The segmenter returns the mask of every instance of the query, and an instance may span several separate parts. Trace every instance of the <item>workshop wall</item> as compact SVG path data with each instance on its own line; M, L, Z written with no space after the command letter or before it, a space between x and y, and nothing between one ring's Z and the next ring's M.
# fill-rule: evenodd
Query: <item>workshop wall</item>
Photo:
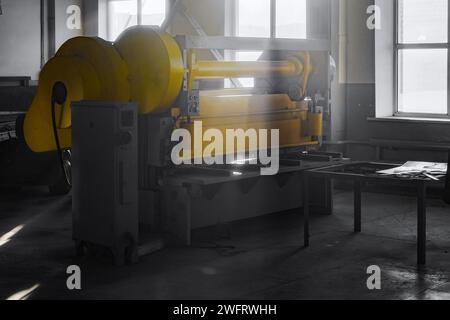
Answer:
M346 3L345 10L345 14L341 15L345 29L345 34L343 46L345 53L346 73L344 79L346 86L346 140L352 140L365 141L370 140L371 134L367 119L375 116L375 45L374 47L375 36L374 31L367 28L367 20L369 16L367 13L367 8L375 3L373 0L342 0ZM361 147L352 147L350 156L357 158L366 158L362 160L373 160L375 156L373 148Z
M0 76L31 76L33 80L37 80L41 65L41 0L2 0L3 15L0 16L0 42L1 46L0 55ZM68 39L75 36L82 35L82 29L69 29L66 22L71 13L67 13L67 8L71 5L76 5L82 8L82 0L57 0L55 3L55 17L54 21L45 21L44 30L48 34L48 23L54 23L54 37L50 37L46 34L46 40L54 38L54 45L55 50ZM49 44L47 42L45 50L48 50ZM4 33L3 30L10 30Z
M330 37L331 41L331 55L333 58L336 65L336 73L333 81L331 84L331 140L334 141L344 140L346 137L346 85L340 80L346 73L345 59L344 61L345 55L340 51L341 45L340 31L341 27L340 22L340 16L341 6L339 1L330 0L331 10L330 17L331 15L331 33Z
M366 12L367 7L373 4L374 0L339 0L347 2L346 15L342 18L346 19L346 58L347 62L346 87L346 139L362 141L376 140L418 142L425 144L430 143L450 143L450 124L443 122L404 122L396 120L391 121L375 119L375 86L374 82L375 72L375 44L374 31L368 29L365 25L368 16ZM440 161L447 161L447 152L402 150L392 148L383 152L382 157L386 160L404 161L409 160ZM356 160L372 160L376 158L374 147L352 146L349 150L349 156Z
M2 0L2 5L3 13L0 17L0 76L30 76L36 80L40 67L40 0Z

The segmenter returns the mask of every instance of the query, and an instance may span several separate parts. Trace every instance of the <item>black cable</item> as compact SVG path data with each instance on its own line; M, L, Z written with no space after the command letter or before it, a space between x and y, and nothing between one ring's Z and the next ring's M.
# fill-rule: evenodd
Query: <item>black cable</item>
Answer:
M58 159L62 170L63 178L67 180L66 169L65 171L64 161L60 144L56 123L56 103L62 105L65 101L67 96L67 92L65 87L62 82L58 82L53 86L51 104L52 122L53 132L58 154Z
M54 102L52 98L52 122L53 130L56 146L57 146L58 160L61 166L62 173L64 178L66 178L66 174L64 165L64 161L62 156L62 152L56 126L55 109L55 100Z

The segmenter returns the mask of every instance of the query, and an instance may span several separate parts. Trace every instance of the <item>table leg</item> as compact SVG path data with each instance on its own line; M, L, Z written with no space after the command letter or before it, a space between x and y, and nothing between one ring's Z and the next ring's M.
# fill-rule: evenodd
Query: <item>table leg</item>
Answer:
M333 179L327 179L325 183L326 183L326 212L328 215L332 215L333 213L333 199L334 183Z
M417 261L418 265L426 265L426 187L425 183L421 183L418 185L417 206Z
M308 180L309 180L306 174L303 177L303 207L304 227L304 247L309 247L309 209L310 211L309 204L309 185Z
M354 184L354 232L358 232L357 233L361 232L361 181L355 179Z

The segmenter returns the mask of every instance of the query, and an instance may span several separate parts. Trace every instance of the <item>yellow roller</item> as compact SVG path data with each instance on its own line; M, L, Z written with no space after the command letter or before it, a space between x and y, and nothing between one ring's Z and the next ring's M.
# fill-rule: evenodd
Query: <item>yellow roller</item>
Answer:
M273 75L293 76L302 74L303 67L300 62L296 63L289 61L244 61L240 62L228 61L198 61L195 66L192 76L196 79L228 78L251 77L265 77Z
M285 60L279 61L224 61L202 60L197 61L195 52L189 49L188 56L188 87L190 91L195 80L213 79L234 78L284 76L297 76L304 75L304 81L307 81L312 70L312 66L310 63L309 54L293 54ZM306 65L302 62L305 61Z
M114 45L122 57L129 67L130 72L131 94L131 99L138 103L140 113L144 113L159 112L172 107L175 100L180 92L185 71L181 52L179 47L175 40L168 34L154 27L144 26L130 28L123 32Z
M71 146L71 121L70 104L74 101L84 100L125 101L129 100L128 68L111 44L99 38L77 37L66 42L57 53L44 67L40 74L38 91L24 120L24 135L27 145L35 152L43 152L55 150L56 146L52 128L51 107L51 98L53 85L57 82L62 82L67 87L67 100L63 106L57 106L56 113L59 140L62 148L67 148Z

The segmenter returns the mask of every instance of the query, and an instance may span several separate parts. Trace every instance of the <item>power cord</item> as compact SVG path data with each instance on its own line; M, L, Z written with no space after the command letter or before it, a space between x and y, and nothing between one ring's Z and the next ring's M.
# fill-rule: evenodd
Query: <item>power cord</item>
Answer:
M67 179L66 170L64 165L64 161L61 147L57 130L56 119L56 104L63 105L67 98L67 90L63 82L56 82L53 87L52 92L51 102L52 124L54 137L57 149L58 157L62 172L64 179Z

